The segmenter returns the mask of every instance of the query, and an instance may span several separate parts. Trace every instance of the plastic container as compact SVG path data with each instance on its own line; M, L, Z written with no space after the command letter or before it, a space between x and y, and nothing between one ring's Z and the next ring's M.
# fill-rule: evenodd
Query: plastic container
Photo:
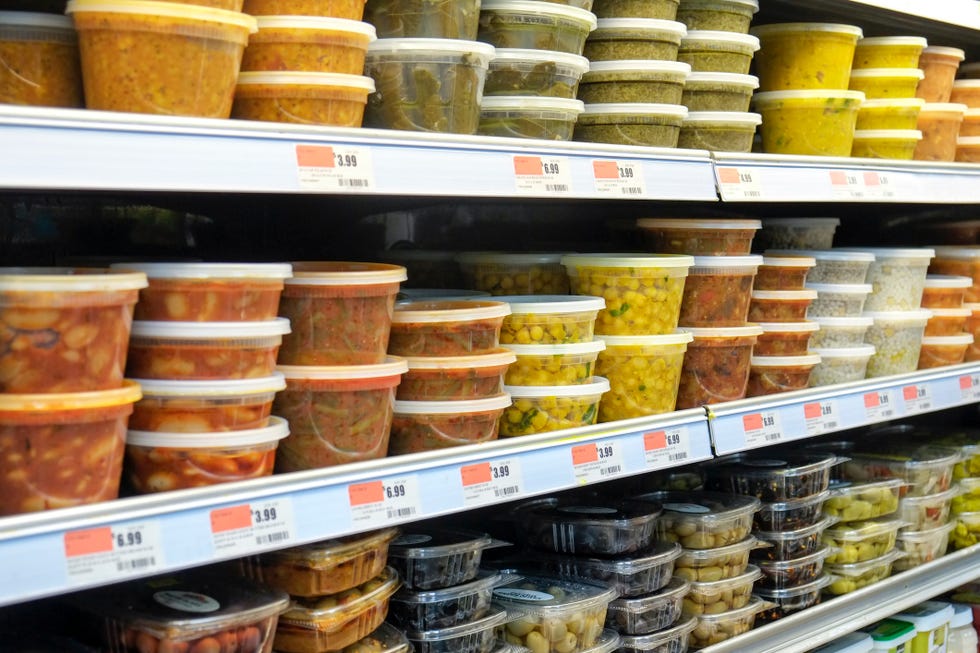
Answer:
M980 306L975 303L965 303L963 307L971 309L971 315L967 319L965 330L974 335L974 343L968 346L965 360L968 361L980 360Z
M232 117L238 119L349 127L361 127L368 95L375 91L374 81L369 77L334 73L272 71L268 72L243 72L239 76L236 88Z
M711 615L703 614L697 617L698 623L690 636L690 647L697 649L727 640L752 629L758 614L769 607L769 603L758 598L754 597L747 605L739 609Z
M275 633L274 648L281 653L307 653L319 651L334 651L350 645L365 637L381 625L387 615L389 600L402 583L393 567L386 567L380 575L356 587L336 595L306 599L293 599L287 611L282 614Z
M936 256L930 263L929 273L965 276L973 278L973 285L966 290L964 297L966 303L980 302L980 247L964 246L945 246L936 248Z
M297 71L359 75L363 72L364 60L368 44L376 38L375 26L364 22L344 19L303 16L257 16L258 32L250 38L244 53L241 66L241 71Z
M927 274L924 285L921 303L922 308L939 309L961 308L967 291L973 284L972 277L962 276Z
M807 283L806 288L817 293L817 297L809 307L807 313L808 317L815 319L828 317L843 318L852 318L860 316L874 290L874 286L870 284L858 283Z
M871 519L895 513L899 508L900 496L905 493L906 483L903 479L890 478L885 480L857 483L835 483L830 489L831 494L824 503L822 509L823 513L833 518L846 522Z
M744 34L748 32L750 23L754 14L758 12L759 6L757 0L682 0L677 13L677 19L683 22L692 30L713 30L734 32Z
M834 235L840 223L840 218L803 217L805 218L767 218L762 221L763 229L758 236L757 245L764 249L767 256L790 257L815 257L817 267L821 265L821 261L816 258L816 254L832 247ZM812 275L814 268L807 275Z
M606 626L626 635L640 635L668 628L682 616L682 602L686 601L692 584L680 578L672 578L666 587L648 595L630 598L622 597L613 600L609 605L606 618Z
M137 383L126 381L117 389L78 393L24 394L0 393L0 462L0 516L107 501L117 497L122 469L127 419L141 394Z
M549 97L575 99L582 76L589 68L589 59L573 54L545 50L498 48L490 62L484 88L484 97L503 95L533 95Z
M924 72L925 76L917 89L916 97L922 98L929 102L949 102L951 98L951 92L959 65L965 59L965 53L962 49L940 46L929 46L924 49L919 58L918 67Z
M448 628L481 619L490 613L493 589L505 581L504 577L499 573L483 571L474 580L447 588L424 591L402 589L393 595L390 602L388 619L395 625L406 631L423 631Z
M857 26L825 23L780 23L757 26L751 29L751 33L759 37L762 48L756 58L757 73L760 78L760 91L772 91L815 89L831 90L847 88L856 46L862 35L862 30Z
M755 531L755 536L761 540L770 544L771 548L757 549L751 557L765 560L784 561L805 557L818 551L822 547L821 538L823 533L831 523L831 519L827 517L822 517L812 524L791 530L773 531ZM820 515L818 502L817 515ZM794 500L800 502L804 500Z
M344 653L362 653L367 650L379 653L408 653L411 649L412 645L402 631L388 623L384 623L366 637L343 649Z
M921 309L910 311L866 312L865 315L873 318L874 322L866 334L866 341L875 346L876 351L869 361L867 373L868 378L909 372L917 369L924 329L931 314L928 310Z
M973 607L967 604L953 603L954 615L950 622L950 628L947 642L947 653L971 653L979 647L978 636L974 626Z
M811 320L819 326L819 330L812 335L810 341L810 346L815 349L845 349L863 345L866 332L873 323L873 318L861 316L857 317L832 317L810 316Z
M744 256L694 256L694 265L689 269L680 310L679 324L686 327L727 327L744 325L749 311L749 303L754 277L763 257L756 255Z
M851 153L851 157L865 158L912 160L917 143L922 139L922 134L917 130L855 130Z
M904 571L932 561L946 554L949 535L956 523L950 522L937 527L926 530L913 530L903 529L898 535L896 548L904 552L906 557L896 560L892 567L896 571Z
M548 641L538 648L543 653L560 653L559 648L568 649L568 653L578 653L589 649L597 643L606 619L608 605L616 596L615 590L608 587L539 576L526 576L519 580L494 590L494 599L510 612L523 613L521 617L497 629L498 638L528 648L543 635ZM558 624L565 626L568 631L564 638L555 640L547 639L546 630Z
M594 376L591 383L554 386L505 386L505 390L512 398L513 404L504 410L500 420L499 437L512 437L591 425L595 424L598 418L600 399L609 389L609 381L600 376Z
M748 382L752 349L762 329L756 325L738 327L685 329L693 335L693 341L689 344L683 362L676 406L678 410L744 398Z
M763 576L758 567L750 564L744 573L732 578L708 582L696 582L690 583L690 590L683 600L683 612L688 615L697 616L704 614L715 614L744 607L751 600L754 582Z
M642 102L650 102L675 105L680 104L683 87L690 70L689 64L673 61L628 60L630 61L592 61L588 72L583 75L578 92L578 98L589 104L608 104Z
M311 598L340 593L363 584L381 574L385 567L389 544L399 533L394 527L363 534L321 541L241 559L244 574L272 588L286 592L293 596Z
M205 380L253 378L270 376L275 370L276 357L284 335L290 331L289 320L282 318L267 321L253 322L193 322L133 321L126 370L128 376L135 378L180 380Z
M872 651L881 651L887 653L905 652L909 648L905 645L915 637L916 633L914 626L907 622L898 621L890 618L881 621L866 629L872 640Z
M952 470L960 456L959 452L952 448L929 445L895 445L883 446L879 445L874 453L857 451L850 454L850 460L845 461L842 468L845 477L854 481L864 481L876 479L895 478L903 480L908 486L901 494L902 497L923 497L948 490L952 481ZM920 526L916 520L905 518L913 526Z
M250 33L257 31L255 19L247 14L186 4L153 2L145 0L71 0L65 11L72 16L78 34L86 108L101 110L221 118L229 118L242 55Z
M636 221L637 226L643 233L648 246L656 252L702 256L749 256L754 236L762 226L760 220L737 219L641 218Z
M830 495L829 489L814 494L795 499L762 503L759 512L756 513L753 521L756 532L773 532L777 533L792 532L818 524L822 518L821 508Z
M691 582L708 582L731 578L741 575L746 571L749 561L750 554L753 550L769 546L751 535L739 542L725 546L706 549L685 549L683 554L675 563L674 575L685 579Z
M924 136L916 147L914 155L914 160L939 161L954 161L956 154L957 136L967 108L966 104L944 103L927 103L921 108L918 118L917 128Z
M751 367L746 396L750 397L766 395L802 389L808 387L811 372L821 361L820 355L812 354L797 356L759 356L753 355L750 362Z
M253 429L267 426L275 393L286 388L286 381L280 372L268 377L212 381L170 381L143 379L134 379L141 387L143 398L136 403L127 427L140 431L188 432L201 433Z
M864 92L867 99L904 98L914 98L917 84L925 77L923 73L917 66L908 68L866 68L851 71L848 89Z
M955 525L949 536L949 551L954 551L974 545L980 541L980 512L960 512L955 515Z
M0 76L0 103L33 106L83 107L82 85L77 36L70 18L42 13L2 11L0 15L0 60L4 61L4 71Z
M407 590L435 590L467 583L477 578L484 550L500 545L487 534L474 531L413 526L405 529L399 537L390 543L388 551L388 563L398 572Z
M760 502L754 498L714 492L665 490L642 494L637 499L645 501L652 501L662 505L664 511L657 523L657 537L659 541L678 542L687 550L719 548L741 542L749 535L752 525L753 516L759 509Z
M785 90L756 93L753 97L754 110L762 115L762 146L764 152L778 154L792 154L847 157L851 152L858 110L865 97L860 91L810 89L806 90Z
M835 455L787 452L781 452L780 458L769 458L756 455L737 454L717 459L706 466L706 489L747 494L768 502L783 501L815 495L828 489L831 468L842 461Z
M923 336L921 346L917 369L925 369L950 365L954 365L964 362L967 350L974 343L974 337L972 333L962 333L954 335Z
M122 383L133 312L139 290L147 284L144 273L121 273L95 268L27 268L0 268L0 323L6 345L0 353L0 391L7 393L63 393L118 389Z
M652 17L619 17L599 18L596 28L589 36L585 44L583 53L591 62L632 60L675 61L682 37L686 35L687 29L684 24L676 21L656 19Z
M881 130L916 130L918 122L918 116L925 101L919 98L888 98L884 99L869 99L862 103L858 112L856 127L856 131Z
M839 524L825 530L822 538L824 543L831 548L832 552L827 558L827 564L848 564L867 561L884 555L894 548L899 529L907 525L900 519L883 519L872 521L856 521Z
M503 302L478 300L468 301L438 300L398 304L393 313L388 350L391 354L403 356L424 356L431 357L476 355L492 353L498 346L500 332L503 320L510 312L509 305Z
M100 631L105 651L112 653L124 653L141 648L145 650L212 650L223 642L239 653L270 651L279 616L289 606L289 597L283 592L271 589L249 580L202 570L190 570L123 583L71 595L70 605L102 622ZM140 642L139 647L127 647L125 642Z
M677 11L679 0L605 0L598 3L592 3L591 9L600 18L618 18L622 17L656 19L674 21Z
M935 250L927 248L862 248L862 251L874 254L875 260L868 269L866 281L874 286L864 306L867 311L909 311L919 308L926 276L930 260L935 256Z
M864 284L869 269L875 258L874 254L867 251L828 250L774 250L766 250L766 255L789 255L812 256L816 262L816 266L809 271L807 278L807 284Z
M677 325L686 277L694 261L692 256L666 254L574 254L561 257L568 273L573 293L604 297L607 307L598 314L595 330L599 335L658 335L672 333ZM633 279L639 287L633 290L622 282Z
M887 36L885 37L865 37L858 40L853 59L852 69L905 68L917 68L921 52L928 44L926 38L915 36Z
M953 513L956 514L964 512L976 512L980 505L980 477L967 477L959 479L957 485L953 488L958 492L952 497L951 508Z
M388 454L395 455L425 451L494 440L498 437L498 422L505 409L511 405L510 395L503 394L492 398L460 401L396 401L390 434Z
M267 476L273 473L276 449L280 440L286 437L289 431L288 423L280 417L270 417L268 426L260 428L212 433L139 431L130 429L126 436L126 477L135 492L142 494L205 486Z
M604 501L600 499L591 501L568 500L529 509L521 514L521 521L518 526L523 541L534 548L557 553L607 557L634 554L647 548L652 540L657 519L661 513L661 505L651 501L620 500Z
M758 88L758 77L731 73L709 72L692 72L686 80L681 101L691 112L719 111L724 112L747 112L753 91Z
M753 284L753 289L760 290L804 290L807 275L811 268L815 267L816 261L813 257L797 256L777 256L769 255L764 257Z
M599 421L605 422L670 412L675 409L683 361L688 345L694 338L690 333L680 332L672 334L653 336L600 336L607 347L597 355L596 374L609 379L610 391L605 394L599 404Z
M810 341L813 334L818 331L819 325L815 322L806 321L802 322L768 323L758 323L763 332L758 338L753 350L754 355L767 357L776 356L799 356L808 354Z
M396 388L408 367L405 360L391 357L386 362L372 365L324 366L278 366L286 378L287 388L277 395L273 411L289 420L291 434L279 445L278 471L298 471L384 457L387 453Z
M507 611L494 607L488 615L480 619L445 628L426 631L413 631L405 633L413 649L419 653L489 653L495 650L497 640L495 632L509 617Z
M897 620L912 623L916 630L916 636L911 640L909 649L911 653L928 653L932 651L943 650L947 644L949 624L955 613L953 607L950 603L938 601L926 601L901 611L891 617Z
M584 110L584 105L581 101L573 99L509 95L511 96L485 97L480 104L481 115L477 133L483 135L516 138L527 138L566 141L571 140L578 115Z
M562 253L534 252L524 253L490 252L463 252L456 257L467 287L487 292L494 296L505 295L558 295L567 294L569 290L568 277L561 263Z
M949 102L965 104L968 108L973 109L980 108L980 80L975 80L966 79L954 81Z
M712 111L691 111L682 124L677 147L689 149L699 149L723 152L749 152L757 126L761 124L761 116L756 113Z
M911 531L919 531L937 528L946 523L950 513L952 504L958 492L957 488L951 488L936 493L920 496L904 496L899 503L898 516L907 524L906 528Z
M980 109L967 109L964 113L964 118L957 136L961 138L966 137L975 137L980 136Z
M980 162L980 137L959 137L957 140L957 146L955 160L959 162L974 163Z
M695 30L692 27L681 41L677 57L678 61L690 64L692 72L719 72L748 75L754 54L759 50L759 39L755 36L743 33L709 30Z
M369 45L364 72L374 78L378 90L368 98L364 121L367 126L393 129L447 133L475 134L478 128L483 88L489 64L494 54L493 46L472 41L449 39L379 39Z
M868 364L876 349L871 345L858 345L853 347L833 348L814 348L812 352L820 357L820 361L811 372L809 380L809 387L816 387L858 381L866 378Z
M748 316L748 320L752 322L762 322L771 323L804 321L809 307L818 297L818 291L809 288L802 290L752 290Z
M517 359L513 352L501 348L491 353L471 356L427 357L412 357L407 359L408 370L401 378L396 390L396 396L399 400L416 401L446 401L487 398L501 394L503 390L503 380L506 369Z
M653 651L665 653L687 653L690 633L697 627L698 621L696 617L681 619L671 627L648 634L631 636L622 636L619 650L625 653L643 653Z
M599 311L606 306L602 297L556 295L534 295L497 296L497 300L510 304L511 314L504 318L499 341L505 345L554 344L564 344L588 342L593 341L595 320Z
M683 118L687 115L687 107L666 104L632 103L598 104L586 105L584 112L580 115L574 133L574 140L579 141L672 148L676 147Z
M365 0L329 0L325 2L321 0L244 0L243 12L253 15L300 15L334 17L355 20L361 20L365 9Z
M757 564L763 575L758 582L759 587L768 589L779 590L795 587L816 581L820 576L825 564L825 560L834 552L828 546L822 546L811 554L794 559L777 561L769 560L758 560Z
M535 554L535 564L547 573L584 582L605 584L614 588L620 597L636 597L654 593L670 584L675 562L682 554L682 548L678 543L657 542L649 549L641 554L608 559L587 557L575 555L563 555Z
M480 13L478 39L499 48L520 48L549 50L582 55L587 36L598 26L596 16L587 10L554 2L543 3L524 0L483 0L480 4Z
M479 22L480 4L479 0L464 0L460 1L444 0L429 1L413 0L368 0L364 8L364 20L377 28L379 37L384 38L438 38L472 40L476 38Z
M600 339L594 341L556 345L507 345L506 347L516 355L517 361L510 365L505 373L505 384L515 386L566 386L593 383L597 357L605 347L604 342Z
M775 605L757 615L756 622L760 624L769 623L818 604L821 602L821 591L834 580L829 575L820 575L813 581L796 586L779 589L763 588L756 588L755 593L758 597ZM869 651L871 648L861 648L854 651ZM813 651L824 651L823 646ZM849 649L844 649L849 653L855 653Z

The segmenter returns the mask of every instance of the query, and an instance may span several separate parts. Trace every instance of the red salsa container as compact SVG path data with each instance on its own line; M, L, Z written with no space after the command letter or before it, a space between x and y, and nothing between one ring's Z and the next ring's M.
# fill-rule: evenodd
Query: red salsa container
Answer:
M816 266L816 258L804 256L774 256L766 255L756 275L753 288L757 290L803 290L808 272Z
M739 327L683 329L693 334L693 341L689 343L682 367L677 403L677 410L745 398L750 369L750 361L753 347L762 331L761 327L753 324Z
M642 218L637 220L637 225L645 234L652 252L712 256L731 256L746 255L750 253L752 241L757 231L763 227L761 221L752 219L698 219L676 218Z
M505 302L477 300L469 301L445 300L434 300L404 303L397 306L392 320L391 335L388 350L393 355L412 357L424 356L431 357L476 355L492 353L498 346L503 319L510 314L510 306Z
M810 374L814 367L820 363L820 356L816 354L795 356L752 356L750 372L746 396L751 397L803 389L808 387Z
M723 327L744 325L748 314L754 279L759 266L764 259L761 255L743 256L695 256L693 266L689 269L680 310L679 325L686 327Z
M429 400L440 401L485 398L503 393L504 374L517 357L511 350L501 348L491 353L471 356L425 357L407 357L408 369L397 389L396 398L400 400L417 401Z
M812 334L820 329L820 324L810 321L802 322L758 323L763 330L754 347L753 353L758 356L788 356L803 355L807 353Z
M511 405L511 397L505 393L492 398L458 401L396 401L388 453L392 455L412 453L495 440L498 435L498 421L505 409Z
M818 296L816 290L807 289L803 290L753 290L747 319L754 322L799 322L805 320L809 306Z

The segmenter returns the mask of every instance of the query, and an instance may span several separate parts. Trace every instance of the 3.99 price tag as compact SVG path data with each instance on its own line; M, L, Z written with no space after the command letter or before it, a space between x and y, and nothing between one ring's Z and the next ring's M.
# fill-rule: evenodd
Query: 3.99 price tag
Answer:
M126 576L151 573L163 569L165 563L159 524L156 520L123 525L107 526L66 532L64 536L64 547L68 582L72 584L84 584L118 579Z
M522 473L519 459L513 458L471 464L461 467L460 474L463 492L463 498L464 506L471 507L504 501L516 498L522 493Z
M647 432L643 436L644 451L646 466L650 469L659 469L682 463L690 457L688 446L690 440L687 427L682 426L669 429Z
M803 405L806 432L808 436L814 436L836 430L840 427L840 422L838 406L835 400L825 400L821 401L807 403Z
M520 194L529 195L566 196L571 194L572 186L569 159L565 157L547 157L523 155L514 155L513 160L513 165L515 176L515 190Z
M624 468L621 444L613 440L607 440L597 443L588 443L572 446L571 453L574 475L577 482L583 484L607 480L621 474Z
M374 190L376 186L370 149L366 147L307 145L296 145L296 154L299 184L303 188L313 190L353 192Z
M847 200L864 198L866 194L863 176L859 173L854 171L830 171L829 176L831 187L832 196L836 199L842 199Z
M751 447L756 447L768 445L781 441L784 437L779 413L774 410L744 415L742 419L746 446Z
M915 385L904 386L902 389L903 398L905 403L905 412L908 414L918 412L926 412L932 409L933 403L929 386L925 384L913 384Z
M962 398L969 401L973 401L980 400L980 375L971 374L959 377L958 383Z
M646 195L646 191L642 163L638 161L616 160L593 160L593 169L595 190L598 195L612 197L642 197Z
M355 526L381 527L388 525L391 521L413 518L421 514L420 496L417 475L408 475L400 477L348 485L348 495L352 521Z
M210 521L212 540L215 552L224 554L229 553L244 555L265 549L270 546L287 545L296 539L295 524L292 501L288 496L276 499L261 500L250 503L215 509L210 512Z
M867 419L873 422L892 418L896 416L895 402L890 389L865 393L863 396L863 402Z

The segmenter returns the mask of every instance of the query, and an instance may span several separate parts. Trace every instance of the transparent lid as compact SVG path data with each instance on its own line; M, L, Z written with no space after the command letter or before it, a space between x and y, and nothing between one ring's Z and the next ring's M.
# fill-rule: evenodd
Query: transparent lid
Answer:
M879 129L877 130L856 130L854 133L854 140L913 140L917 141L922 139L922 132L918 130Z
M696 124L708 124L729 126L752 127L762 124L762 117L759 113L745 112L715 111L696 111L689 112L684 122L685 125Z
M790 301L813 300L817 298L817 294L816 290L810 288L802 290L753 290L751 294L752 299L783 301Z
M927 39L917 36L884 36L880 37L863 37L857 42L856 47L895 46L908 46L925 48L928 44Z
M750 516L760 509L760 501L754 497L719 492L701 491L694 492L675 490L662 490L645 493L635 497L639 500L655 502L662 506L664 512L679 515L686 519L705 523L710 528L712 523L731 520L744 516Z
M684 554L680 543L658 542L637 557L633 553L628 557L603 559L569 555L535 552L535 556L540 556L548 560L558 562L570 562L577 566L585 566L589 568L601 570L611 574L631 575L672 562Z
M823 517L814 524L792 530L776 531L766 531L756 530L755 535L760 539L768 542L787 541L797 540L811 535L823 533L834 521L828 517ZM825 491L823 494L825 498L829 494Z
M555 386L504 386L504 390L513 398L542 398L553 397L576 398L596 396L609 392L610 384L607 379L599 376L593 376L593 381L589 383Z
M821 326L815 321L804 321L802 322L766 323L758 323L758 326L762 328L763 333L800 333L815 332L819 330Z
M388 553L389 557L412 559L428 559L474 552L494 546L494 541L488 534L476 531L438 528L423 528L418 525L409 525L389 546Z
M433 38L381 38L370 43L367 52L368 58L394 54L400 55L415 54L461 56L475 59L474 64L486 67L495 54L495 48L490 44L476 41L468 40Z
M691 617L687 619L682 618L669 628L648 634L638 635L621 635L621 647L643 651L648 651L665 645L673 640L686 641L689 634L697 627L698 617Z
M377 36L375 27L368 22L332 17L311 16L303 15L267 15L265 16L255 16L259 31L266 29L304 29L325 30L341 32L347 32L363 36L373 41Z
M899 531L897 538L901 541L910 543L911 545L930 542L934 542L938 539L945 541L946 536L956 527L956 521L951 521L936 528L919 531L910 531L906 529Z
M935 249L938 258L948 258L966 260L971 260L980 258L980 246L937 246Z
M753 90L759 88L759 78L753 75L733 73L717 72L709 72L693 71L688 77L685 84L685 89L691 89L702 85L709 86L721 84L729 86L741 86L749 90Z
M968 288L973 285L973 278L965 276L948 275L927 274L925 279L924 288L929 289L945 289Z
M66 14L90 12L139 15L196 20L220 23L244 29L251 33L257 32L256 18L244 13L191 4L171 2L164 4L154 0L69 0L65 10Z
M698 219L676 218L639 218L636 222L638 227L646 228L712 230L731 230L735 229L742 230L748 229L755 230L762 228L762 221L753 219Z
M595 73L622 72L648 72L676 74L687 76L691 71L691 66L685 62L650 60L612 60L610 61L591 61L589 70L584 79Z
M757 324L748 324L744 326L734 327L684 327L679 330L691 333L694 339L703 338L737 338L762 335L763 329Z
M136 446L181 449L227 449L240 448L277 442L289 435L289 423L283 418L270 415L268 426L261 428L204 433L148 431L128 430L126 437L126 446Z
M851 347L829 348L814 348L812 351L823 359L848 358L869 358L875 354L876 350L874 345L863 344Z
M953 86L954 89L960 88L967 89L975 89L980 88L980 80L970 79L961 79L954 81Z
M523 314L548 314L596 311L605 308L605 300L601 297L597 297L585 295L513 295L511 296L495 296L494 300L509 303L512 315Z
M143 272L122 272L108 269L94 268L41 267L0 267L0 292L107 292L127 290L135 290L146 288L148 284L146 276Z
M769 267L811 268L816 266L816 259L812 257L802 256L778 256L766 255L763 259L763 266Z
M765 255L787 255L791 256L796 255L813 257L817 261L873 262L875 259L874 255L868 252L849 251L837 249L827 250L804 250L782 249L769 249L765 250Z
M850 72L851 79L872 78L906 78L919 80L924 79L924 74L922 70L918 68L867 68L863 69L855 69Z
M718 558L737 555L746 553L752 550L771 547L772 545L757 538L753 535L749 535L744 539L733 544L707 549L684 549L682 557L692 560L713 560Z
M612 115L639 116L663 116L681 119L688 114L688 108L682 105L651 103L587 103L583 112L582 116L608 116Z
M752 34L710 30L689 30L686 36L682 38L681 49L696 47L700 43L708 43L726 45L750 50L754 52L759 50L760 46L758 37Z
M966 346L974 342L974 337L972 333L961 333L956 335L944 336L923 336L921 342L922 346Z
M861 109L876 108L920 108L925 104L925 100L920 98L875 98L873 99L868 99L861 104Z
M341 261L300 261L292 263L293 278L286 281L286 285L313 285L332 286L371 285L401 282L407 280L407 271L405 267L391 264Z
M582 527L591 526L626 528L636 525L653 522L662 512L661 504L651 501L643 501L627 499L611 500L598 499L584 500L560 500L556 505L543 505L521 513L537 522L555 524L565 524Z
M761 103L791 99L816 99L821 100L828 99L849 100L862 102L866 99L865 92L850 90L804 89L802 90L792 90L772 91L762 92L754 94L752 100L757 103Z
M671 334L653 335L622 336L597 335L595 339L603 341L607 348L620 346L625 347L648 346L666 346L686 344L693 341L693 335L687 331L679 331Z
M277 372L266 377L235 379L179 380L133 379L141 387L144 397L218 398L260 395L277 392L287 388L284 374Z
M818 324L821 329L827 328L870 327L873 323L873 318L864 316L842 317L827 317L816 316L809 318Z
M822 504L830 495L830 490L825 490L817 494L779 502L762 502L760 508L760 513L784 512L796 510L810 506L814 504Z
M738 623L741 619L746 619L774 606L771 602L763 600L756 596L753 596L748 604L740 608L715 614L702 614L697 617L703 623L709 623L718 622L720 628L720 624L725 624Z
M499 585L516 580L516 578L490 571L480 569L475 580L445 588L421 591L410 590L403 587L393 595L392 601L401 603L414 604L427 604L459 599L465 596L490 590Z
M818 293L835 294L860 295L869 295L873 290L873 285L869 284L849 284L827 283L806 283L805 287Z
M671 20L627 17L614 17L610 18L599 18L595 32L589 37L595 41L606 36L600 32L610 31L612 32L625 31L633 32L637 31L662 32L682 36L688 32L685 23ZM652 35L645 37L653 39Z
M117 389L68 393L44 393L24 394L0 393L0 411L7 413L21 412L30 414L37 413L51 413L56 411L87 410L132 404L139 400L142 396L140 385L133 380L125 379L122 386Z
M546 50L515 48L497 48L491 62L492 66L504 63L531 62L536 63L552 63L570 68L577 71L579 75L584 74L589 68L589 61L586 57L570 53Z
M757 454L733 454L708 463L706 467L709 473L723 475L735 475L753 478L789 478L822 471L831 468L845 460L835 455L826 455L819 453L811 453L782 451L777 454L773 452L770 457Z
M753 564L749 564L744 572L736 576L715 581L700 582L690 581L690 591L696 593L714 593L727 590L736 587L753 582L762 577L762 573L759 567Z
M575 343L530 345L518 345L508 344L503 346L519 356L569 356L595 354L605 349L605 340L595 339L597 340Z
M298 85L336 87L341 87L364 91L368 93L376 90L373 78L367 76L338 73L308 72L299 71L241 71L236 82L239 87L246 87L252 85L280 85L287 86Z
M474 251L461 253L456 256L456 261L463 265L491 264L525 266L544 265L559 265L565 252L524 252L514 253L495 251Z
M609 612L626 611L632 613L647 612L653 610L669 601L684 597L693 589L696 584L680 577L672 576L666 585L652 593L633 597L620 597L613 600L609 606ZM717 585L718 588L724 588L724 585ZM747 576L742 582L748 582ZM706 586L703 591L709 591ZM710 585L708 582L703 585Z
M849 35L859 39L864 35L861 28L853 25L843 24L812 22L788 22L753 26L750 31L754 34L763 37L777 34L803 32L822 32Z
M582 101L575 99L529 95L507 95L503 96L488 96L483 98L480 103L480 112L525 111L548 111L572 113L577 115L583 111L585 106Z
M420 370L463 369L493 367L508 365L516 361L516 356L511 350L500 348L492 353L479 355L435 357L405 357L408 370Z
M864 451L858 450L851 454L853 458L863 460L876 460L884 462L890 465L899 465L908 469L914 469L918 467L951 466L960 460L961 456L960 452L954 448L927 444L918 445L914 444L876 442L877 451Z
M380 575L358 586L356 593L351 592L353 598L339 601L336 595L306 599L294 597L286 611L280 617L280 623L317 630L322 623L337 623L362 613L370 606L388 600L402 584L396 570L389 566L384 569ZM346 593L341 593L341 598Z
M820 562L835 553L834 549L826 545L822 545L815 551L807 555L788 560L757 560L756 564L767 573L771 574L793 569L799 566L816 563Z
M822 574L814 580L803 584L779 589L775 589L763 587L757 587L752 590L762 598L778 601L792 598L818 591L833 582L834 578L826 574Z
M893 478L857 483L846 481L839 481L831 483L830 492L832 497L859 494L873 490L891 490L897 495L901 489L907 487L907 483L901 479ZM849 450L853 450L854 443L848 442Z
M750 361L751 367L799 367L814 366L820 363L821 358L818 354L812 353L807 355L785 356L752 356Z
M880 322L885 323L900 325L912 326L925 325L932 315L930 310L921 309L909 311L864 311L862 315L873 318L876 323Z
M399 533L398 528L388 528L365 534L319 541L297 547L264 553L261 558L272 561L283 562L298 566L316 569L333 569L339 561L346 559L362 551L377 549L390 543Z
M254 278L285 279L292 276L292 266L287 263L205 263L193 262L189 263L171 262L115 262L109 269L143 272L148 279L169 278L210 278Z
M746 255L744 256L694 256L694 263L693 268L751 268L753 271L761 265L764 258L760 255Z
M440 415L480 413L506 409L512 402L510 395L505 393L500 395L488 398L445 401L436 401L426 400L422 401L398 400L394 401L394 413L401 415Z
M21 11L0 11L0 26L9 27L41 28L46 29L74 31L74 26L72 21L69 17L52 14Z
M511 313L509 305L504 302L480 299L476 300L428 300L402 303L395 308L392 319L392 324L452 322L467 322L507 317Z
M394 356L387 356L384 363L377 364L321 366L278 365L276 370L291 380L346 380L380 378L399 375L408 371L409 367L408 363L405 359Z
M939 46L928 46L924 49L922 54L931 55L935 55L953 57L961 61L965 59L965 54L964 50L955 47Z
M904 520L887 517L885 518L839 523L826 529L825 534L835 540L847 542L857 541L891 532L897 533L899 529L909 525Z
M277 318L267 321L241 322L190 322L168 321L132 321L131 337L178 339L208 339L227 340L239 338L257 338L282 335L290 333L290 321L286 318Z
M494 598L507 608L513 608L544 618L566 614L570 611L586 611L605 605L617 597L617 591L613 588L552 577L534 576L526 576L519 580L494 589Z
M597 17L591 12L584 9L572 6L548 2L546 6L539 6L539 1L527 0L482 0L479 11L498 11L528 14L535 17L545 16L568 19L586 24L590 31L595 29L597 24ZM534 18L528 18L533 24Z

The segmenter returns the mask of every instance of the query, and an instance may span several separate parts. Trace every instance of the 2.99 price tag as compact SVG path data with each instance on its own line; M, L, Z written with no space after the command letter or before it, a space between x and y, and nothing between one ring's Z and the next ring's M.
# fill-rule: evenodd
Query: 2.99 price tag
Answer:
M68 582L72 584L85 584L119 579L126 576L151 573L164 568L164 558L159 524L156 520L123 525L109 526L66 532L64 536L64 547Z
M514 155L513 160L513 165L515 176L515 189L519 194L530 195L559 196L571 195L572 187L569 159L565 157L547 157L523 155Z
M688 459L690 455L688 448L689 441L688 428L683 426L669 429L647 432L643 436L643 443L646 466L650 469L659 469L682 463Z
M299 184L304 189L328 191L341 191L345 192L374 190L376 186L370 149L366 147L307 145L296 145L296 154Z
M593 171L596 195L612 197L642 197L646 195L646 191L642 163L638 161L616 160L593 160Z
M784 438L782 431L781 420L778 411L767 411L745 415L742 417L746 447L756 447L768 445L778 442Z
M583 484L607 480L621 474L624 468L620 443L613 440L607 440L597 443L588 443L572 446L571 453L574 475L577 482Z
M357 526L378 527L386 526L393 520L400 520L418 517L421 513L420 496L417 475L409 475L400 477L348 485L348 494L352 523Z
M296 539L296 529L291 498L284 497L276 499L264 500L211 510L210 517L212 540L215 552L224 554L229 553L244 555L265 549L271 546L286 545Z
M515 458L476 463L461 467L460 472L463 494L463 502L465 507L471 507L504 501L516 498L522 493L522 473L519 459Z

